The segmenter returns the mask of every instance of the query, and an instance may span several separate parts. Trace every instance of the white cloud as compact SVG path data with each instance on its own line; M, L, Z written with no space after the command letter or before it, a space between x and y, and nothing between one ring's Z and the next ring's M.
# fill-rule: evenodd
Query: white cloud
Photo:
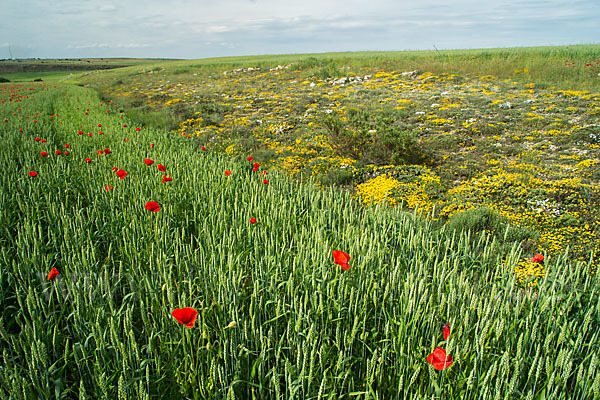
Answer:
M433 40L438 47L455 48L577 43L589 42L600 37L600 3L596 0L574 0L567 2L556 0L508 0L493 3L479 0L422 0L418 2L402 0L196 0L130 0L119 2L112 0L60 0L51 4L44 0L3 0L3 15L6 20L20 21L18 30L7 24L0 26L0 38L14 48L29 49L34 57L78 57L83 52L102 52L102 56L123 55L129 51L137 56L196 58L206 56L229 54L254 54L369 49L375 50L430 49Z

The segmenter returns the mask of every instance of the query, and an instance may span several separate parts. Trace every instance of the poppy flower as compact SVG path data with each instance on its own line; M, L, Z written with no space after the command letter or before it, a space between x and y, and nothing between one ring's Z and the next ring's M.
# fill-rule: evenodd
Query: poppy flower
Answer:
M444 340L447 340L450 334L450 330L449 323L446 323L443 328L443 332Z
M44 151L40 152L40 153L42 157L45 157L49 154L47 152Z
M253 172L256 172L260 169L258 167L254 167L253 170Z
M123 128L126 128L127 126L127 124L123 124Z
M184 308L178 308L172 311L171 315L180 323L184 325L188 328L193 328L198 315L198 313L196 309L189 307Z
M80 130L76 133L79 135L82 135L84 132Z
M64 154L66 156L68 156L70 153L67 151L65 151Z
M113 171L117 170L117 167L113 167L112 170Z
M263 175L267 175L269 173L265 170L264 170L260 173Z
M442 370L450 366L454 361L452 357L447 355L446 351L440 347L436 347L434 351L427 358L428 363L432 365L436 370Z
M162 181L162 183L169 182L173 180L171 177L171 175L168 176L168 177L165 175L164 174Z
M110 154L111 153L110 149L106 148L108 149L104 149L104 154Z
M154 144L150 144L150 148L153 148L154 146Z
M535 254L535 255L532 259L531 257L531 261L535 263L542 262L544 261L544 256L540 254Z
M155 162L151 159L144 159L145 164L149 166L153 164Z
M105 133L103 131L99 131L98 133L99 135L103 135Z
M233 173L229 170L226 170L225 173L226 176L229 176Z
M347 263L350 259L350 257L346 252L334 250L332 252L334 259L335 263L340 265L343 269L347 271L350 267L351 266Z
M159 211L161 207L160 206L157 202L153 201L149 201L151 202L147 202L145 206L146 209L155 213Z
M139 127L134 130L137 132L141 131L141 127L140 129Z
M59 272L56 268L52 268L47 277L47 280L52 280L56 278L59 274Z
M98 156L103 154L103 151L101 150L97 150L97 154Z
M112 191L113 189L113 187L109 184L107 185L105 185L105 190L108 191Z
M121 179L125 179L126 175L127 177L127 172L125 172L125 171L121 169L116 172L116 173L120 180Z
M64 144L65 148L70 148L71 147L70 144L65 144L65 146Z
M39 174L35 171L30 171L29 174L29 176L34 177L35 177Z
M38 142L41 140L39 137L36 137L34 140Z
M251 156L250 155L247 159L247 161L251 162L252 160L253 162L253 157Z
M130 140L127 138L123 141L128 142Z
M266 179L264 179L263 182L263 184L267 184L270 182Z
M257 168L261 165L259 163L255 162L253 165L254 168Z
M103 125L100 123L99 122L98 127L101 127Z
M253 224L257 223L257 222L256 218L250 218L250 223Z
M60 155L63 153L59 150L56 150L55 154L56 152L56 155Z
M41 143L45 143L48 141L45 139L41 139Z
M85 158L85 160L83 160L87 163L91 163L92 162L91 158Z
M166 172L166 167L164 165L160 164L158 164L157 169L163 172Z
M93 135L92 132L89 132L88 135L90 137L94 136Z
M202 146L201 149L202 151L206 151L206 147Z

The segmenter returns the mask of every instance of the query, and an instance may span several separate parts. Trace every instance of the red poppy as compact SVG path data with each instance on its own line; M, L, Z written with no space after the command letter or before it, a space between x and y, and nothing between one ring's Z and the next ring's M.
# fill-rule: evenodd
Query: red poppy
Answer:
M159 211L161 207L160 206L157 202L153 201L151 201L146 203L145 208L150 211L155 212L155 213Z
M173 180L171 177L171 175L168 176L168 177L165 175L164 174L162 181L162 183L169 182Z
M59 150L56 150L55 154L56 152L56 155L60 155L63 153Z
M92 159L88 157L88 158L85 159L85 162L89 164L90 163L92 162Z
M70 144L65 144L65 148L70 148L71 147Z
M160 164L158 164L157 169L163 172L166 172L166 167L164 165Z
M39 137L36 137L34 140L38 142L41 140Z
M126 128L127 126L127 124L123 124L123 128Z
M108 149L104 149L104 154L110 154L111 153L110 149L106 148Z
M149 166L153 164L155 162L151 159L144 159L145 164Z
M99 122L98 127L101 127L103 125L100 123Z
M52 268L47 277L47 280L52 280L56 278L59 274L59 272L56 268Z
M88 135L90 137L94 136L93 135L92 132L89 132Z
M202 146L201 149L202 151L206 151L206 147Z
M454 361L452 357L447 355L446 351L440 347L436 347L434 351L427 358L428 363L432 365L436 370L442 370L450 366Z
M150 144L150 148L153 148L154 146L154 144Z
M116 174L121 180L125 178L126 174L127 175L129 174L122 169L120 169L116 171Z
M270 182L266 179L264 179L263 182L263 184L267 184Z
M253 162L253 157L251 156L250 155L247 159L247 161L251 162L252 160Z
M140 129L139 127L135 129L136 132L141 131L141 127Z
M117 167L113 167L112 170L113 171L117 170Z
M253 224L257 223L257 222L256 218L250 218L250 223Z
M35 177L39 174L35 171L30 171L29 174L31 177Z
M68 156L70 153L67 151L65 151L64 154L66 156Z
M97 150L97 154L98 156L103 154L103 151L101 150Z
M256 172L260 169L258 167L254 167L253 170L253 172Z
M233 173L229 170L226 170L225 173L226 176L228 176L232 174Z
M48 141L45 139L41 139L41 143L45 143Z
M536 263L544 261L544 256L540 254L534 254L536 255L532 258L531 259L532 262Z
M261 165L259 163L255 162L253 165L254 168L257 168Z
M269 173L265 170L264 170L260 173L263 175L267 175Z
M76 133L79 135L82 135L84 132L80 130Z
M49 154L47 152L43 151L39 153L42 155L41 156L45 157Z
M109 184L107 185L105 185L105 190L108 191L112 191L113 189L113 187Z
M446 323L443 328L443 332L444 340L447 340L450 334L450 330L449 323Z
M198 315L198 313L196 309L189 307L184 308L178 308L172 311L171 315L180 323L184 325L188 328L193 328Z
M350 257L346 252L334 250L332 253L336 264L339 264L343 269L347 271L350 267L351 266L347 263L350 259Z

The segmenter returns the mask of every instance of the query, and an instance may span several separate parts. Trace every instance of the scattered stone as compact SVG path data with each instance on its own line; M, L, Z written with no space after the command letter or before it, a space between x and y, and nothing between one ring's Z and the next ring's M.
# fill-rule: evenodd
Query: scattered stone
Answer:
M504 103L500 103L499 108L504 109L510 109L514 106L509 102L508 101Z
M417 76L418 75L418 71L416 70L412 71L409 71L401 73L401 76L404 77L410 77L412 78Z

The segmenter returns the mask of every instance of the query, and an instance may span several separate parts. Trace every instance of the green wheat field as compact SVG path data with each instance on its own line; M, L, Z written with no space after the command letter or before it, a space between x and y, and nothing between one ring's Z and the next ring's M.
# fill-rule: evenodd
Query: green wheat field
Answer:
M600 45L560 47L381 53L341 53L243 57L186 61L142 60L111 70L0 73L0 131L0 399L596 399L600 397L600 283L597 276L600 237Z

